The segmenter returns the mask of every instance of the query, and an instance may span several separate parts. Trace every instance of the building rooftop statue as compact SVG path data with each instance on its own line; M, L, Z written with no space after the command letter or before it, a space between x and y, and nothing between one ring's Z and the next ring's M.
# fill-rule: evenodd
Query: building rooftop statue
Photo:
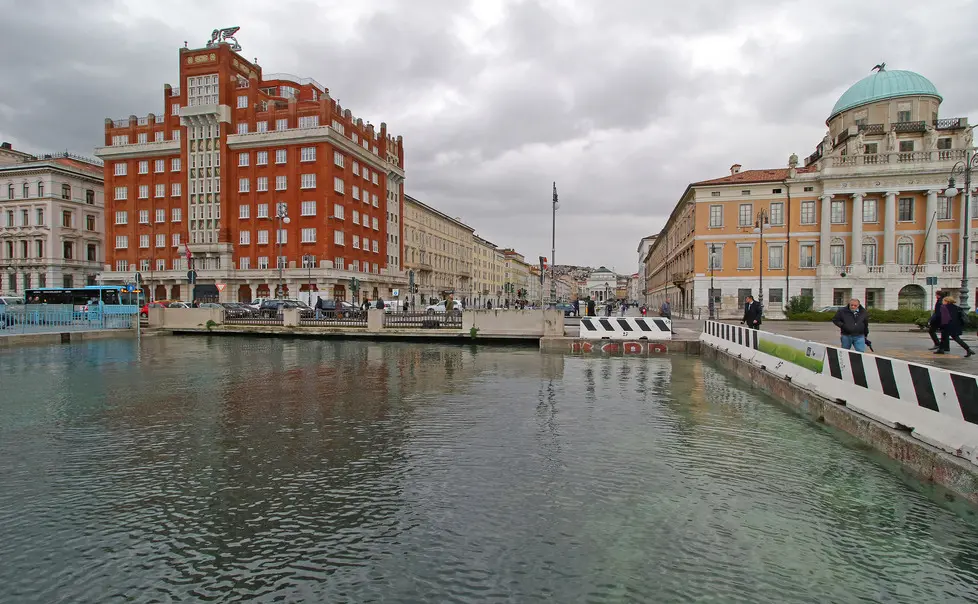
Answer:
M877 101L904 96L923 95L933 96L943 100L936 88L928 79L921 75L911 71L895 70L891 71L885 70L885 63L875 66L873 73L852 85L837 101L828 120L830 120L839 114L850 109Z

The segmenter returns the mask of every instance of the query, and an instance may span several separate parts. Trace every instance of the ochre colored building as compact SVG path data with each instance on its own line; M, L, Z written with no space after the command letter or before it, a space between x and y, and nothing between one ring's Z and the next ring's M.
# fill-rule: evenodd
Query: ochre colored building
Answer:
M339 299L385 296L408 283L401 268L404 165L402 137L389 135L386 124L367 123L342 107L317 81L286 74L265 74L261 66L243 57L235 39L217 36L205 48L179 50L179 87L163 86L162 112L105 121L105 146L96 150L103 162L106 196L106 258L103 282L132 282L137 271L152 298L243 300L280 295L296 298L301 290ZM357 296L349 287L353 276L361 282ZM188 271L194 269L197 284L190 290Z
M675 313L707 317L712 283L715 306L722 318L742 315L745 295L762 296L767 316L778 317L792 296L812 296L815 308L844 305L853 296L867 306L886 309L928 307L932 291L960 289L963 263L969 263L969 274L978 278L978 206L972 193L969 223L964 222L965 205L964 178L957 172L957 195L948 195L949 176L962 165L974 139L967 118L941 118L938 114L942 98L932 83L914 72L877 70L844 92L827 119L828 133L804 163L792 154L786 169L743 170L736 163L728 176L690 183L645 258L645 299L653 308L670 298ZM969 250L963 249L963 229L971 229ZM972 279L971 303L975 295Z

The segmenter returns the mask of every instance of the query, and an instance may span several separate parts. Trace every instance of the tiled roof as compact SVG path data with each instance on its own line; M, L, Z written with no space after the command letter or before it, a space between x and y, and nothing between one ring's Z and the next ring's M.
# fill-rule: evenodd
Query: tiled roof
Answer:
M788 178L789 169L785 168L777 168L779 169L745 170L734 174L719 178L692 183L692 186L732 184L741 184L765 182L779 182ZM810 166L796 169L797 173L804 173L814 171L814 167Z

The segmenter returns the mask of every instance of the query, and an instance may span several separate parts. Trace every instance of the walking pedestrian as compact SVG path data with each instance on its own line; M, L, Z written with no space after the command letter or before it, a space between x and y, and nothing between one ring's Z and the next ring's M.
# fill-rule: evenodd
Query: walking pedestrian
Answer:
M847 307L838 310L832 321L840 330L841 347L845 349L854 349L858 352L866 352L866 339L869 334L869 318L868 313L861 305L858 299L852 298Z
M964 321L964 314L962 310L956 303L956 298L950 295L943 296L943 304L940 310L940 324L941 334L940 347L934 354L945 354L950 352L949 344L949 340L952 339L965 350L965 358L975 355L973 350L960 337L963 331Z
M762 321L762 311L760 303L750 295L748 295L745 300L746 303L744 316L741 322L753 329L758 329Z
M620 306L619 312L621 317L624 317L626 313L627 309L628 306L626 302L622 302Z
M945 294L942 290L936 293L936 301L933 313L930 318L928 324L928 333L934 345L929 349L933 351L940 350L942 347L937 335L941 325L940 317L943 304L943 299Z

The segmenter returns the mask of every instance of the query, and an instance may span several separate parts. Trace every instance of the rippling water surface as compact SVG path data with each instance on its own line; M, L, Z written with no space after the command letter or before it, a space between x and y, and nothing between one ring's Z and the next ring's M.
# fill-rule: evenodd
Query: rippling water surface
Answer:
M107 341L64 347L0 350L0 602L308 601L313 602L888 602L978 602L978 525L970 511L955 508L858 448L788 413L696 358L584 358L540 354L533 349L444 347L431 345L231 339L153 338L143 342Z

